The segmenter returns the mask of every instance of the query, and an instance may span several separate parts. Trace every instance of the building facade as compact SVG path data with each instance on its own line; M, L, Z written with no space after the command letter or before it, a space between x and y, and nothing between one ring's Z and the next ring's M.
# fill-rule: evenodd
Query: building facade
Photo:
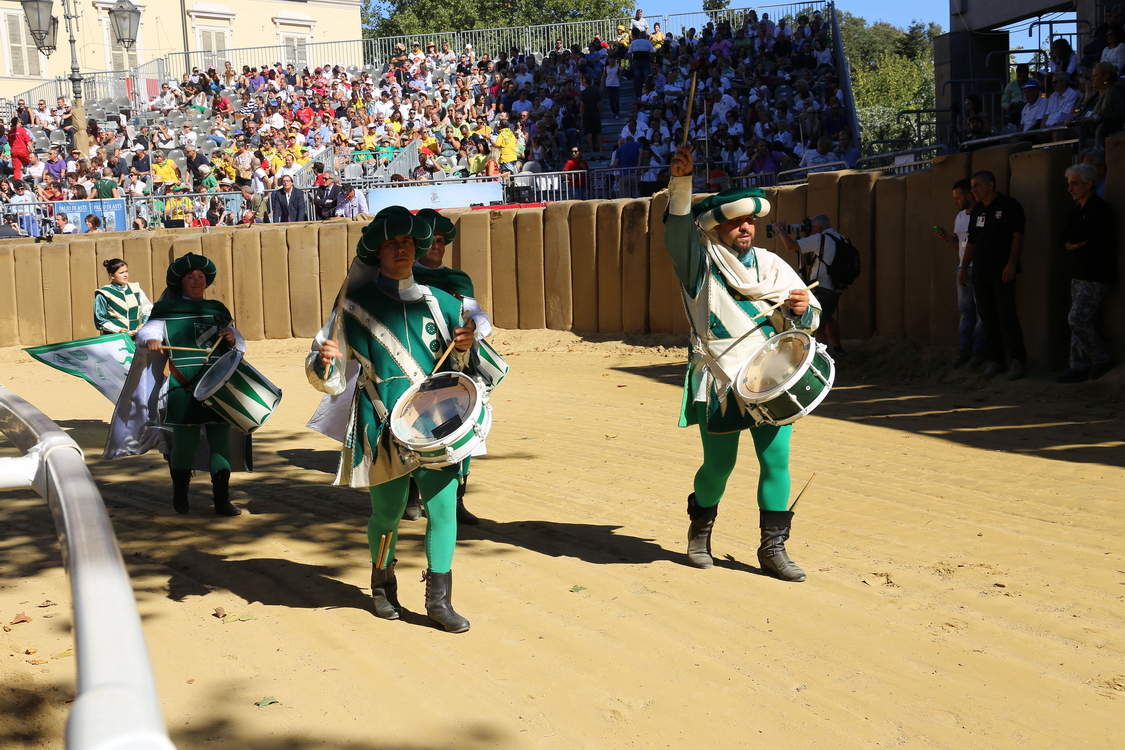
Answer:
M316 66L329 61L362 64L362 60L333 59L333 47L304 49L307 45L360 39L361 35L360 0L228 0L224 3L187 0L142 0L134 3L143 13L135 47L127 51L115 43L108 12L114 0L75 1L71 6L79 16L76 36L79 65L84 75L153 67L152 62L164 58L166 70L160 72L177 79L194 65L203 68L211 64L220 69L227 58L238 64L271 65L279 61ZM0 98L10 99L58 77L70 75L71 59L61 0L55 0L55 14L60 20L56 49L49 58L37 50L18 0L0 0ZM270 59L226 54L226 51L258 47ZM277 54L270 57L268 47L277 47ZM319 49L327 56L320 60ZM336 55L346 54L343 47Z

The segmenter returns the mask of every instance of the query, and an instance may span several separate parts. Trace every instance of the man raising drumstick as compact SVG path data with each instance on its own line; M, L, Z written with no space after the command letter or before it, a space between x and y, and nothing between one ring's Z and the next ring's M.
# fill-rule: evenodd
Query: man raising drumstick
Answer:
M761 544L757 555L762 572L786 581L803 582L807 575L788 558L784 545L789 536L793 514L788 509L790 478L788 466L791 425L779 426L763 423L732 393L732 382L740 365L767 339L792 327L812 333L819 324L820 305L789 265L768 250L754 247L755 219L766 216L771 209L762 189L731 188L693 205L691 196L693 161L690 148L679 147L672 160L665 242L681 285L692 328L692 342L680 426L699 425L705 459L694 480L694 491L688 498L689 531L688 556L692 564L704 569L712 566L710 539L719 504L736 463L741 430L750 430L760 468L757 496L760 512ZM764 314L773 305L783 302L777 310Z

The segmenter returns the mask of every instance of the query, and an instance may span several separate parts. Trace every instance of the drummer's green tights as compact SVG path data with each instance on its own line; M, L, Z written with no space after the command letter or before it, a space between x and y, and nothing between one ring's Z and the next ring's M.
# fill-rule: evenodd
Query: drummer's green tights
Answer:
M757 498L759 509L783 512L788 509L790 488L789 459L789 443L792 426L761 425L750 429L759 463ZM706 429L706 402L697 402L696 407L704 454L703 464L695 475L694 486L696 502L701 507L715 506L723 497L728 480L737 462L740 432L725 434L709 434Z
M200 439L199 426L173 426L173 444L170 459L170 468L179 470L192 468ZM209 468L212 475L231 468L230 461L230 426L226 424L207 424L205 428L210 451Z
M427 523L425 539L425 549L429 570L438 573L450 572L456 540L456 495L458 478L456 473L435 470L417 469L411 474L370 488L372 511L368 526L368 538L373 563L377 561L381 537L386 534L392 535L384 565L394 559L400 521L406 505L410 477L415 478L426 511Z

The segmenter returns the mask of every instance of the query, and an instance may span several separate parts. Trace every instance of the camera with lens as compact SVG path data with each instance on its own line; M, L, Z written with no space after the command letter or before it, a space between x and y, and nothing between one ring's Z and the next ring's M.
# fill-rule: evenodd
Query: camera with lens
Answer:
M791 224L786 226L786 231L793 239L801 239L807 237L812 234L812 228L811 219L807 217L799 224ZM776 236L777 231L771 223L766 227L768 239Z

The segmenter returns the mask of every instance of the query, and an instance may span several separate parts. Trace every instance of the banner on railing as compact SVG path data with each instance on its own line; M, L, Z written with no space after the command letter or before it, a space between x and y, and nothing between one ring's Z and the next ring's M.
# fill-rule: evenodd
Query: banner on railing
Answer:
M390 187L369 190L367 194L368 212L374 214L385 207L397 205L413 210L423 209L464 208L473 205L490 205L494 202L501 204L504 200L503 186L498 181L475 181L470 183L456 184L438 184L409 187Z

